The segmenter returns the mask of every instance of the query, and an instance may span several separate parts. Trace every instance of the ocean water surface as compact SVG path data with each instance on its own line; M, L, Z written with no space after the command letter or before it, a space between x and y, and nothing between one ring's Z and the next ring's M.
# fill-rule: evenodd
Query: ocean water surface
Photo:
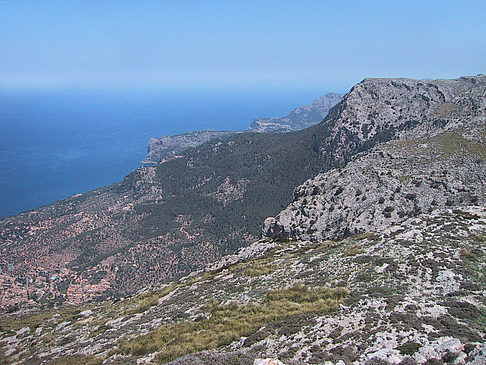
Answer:
M55 91L0 91L0 218L44 205L77 193L81 193L122 180L126 175L138 167L145 156L148 138L205 129L246 130L254 117L267 117L287 114L294 107L308 104L326 90L229 90L131 91L74 91L59 90Z

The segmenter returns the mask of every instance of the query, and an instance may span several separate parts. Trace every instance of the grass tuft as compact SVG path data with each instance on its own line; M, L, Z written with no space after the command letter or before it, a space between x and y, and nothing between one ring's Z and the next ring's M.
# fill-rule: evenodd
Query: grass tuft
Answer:
M460 254L461 258L469 260L475 260L479 257L475 253L470 251L470 250L463 248L460 249Z
M73 356L68 356L57 359L52 361L47 364L51 365L101 365L104 361L100 359L93 356L83 355L71 355Z

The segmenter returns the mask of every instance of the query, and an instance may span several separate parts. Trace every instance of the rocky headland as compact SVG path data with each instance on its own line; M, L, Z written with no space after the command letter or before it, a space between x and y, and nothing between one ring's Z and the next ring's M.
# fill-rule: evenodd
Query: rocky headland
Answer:
M227 137L237 132L227 131L205 130L199 131L189 132L177 135L173 135L157 138L150 138L148 145L147 157L142 161L142 165L151 165L156 164L171 157L178 155L182 152L190 148L196 147L213 139Z
M266 133L280 133L300 130L316 124L322 121L332 107L339 102L343 95L335 93L328 93L315 100L311 105L299 107L290 112L288 116L284 117L262 118L255 118L248 130L253 132ZM231 136L238 132L230 131L226 131L205 130L185 133L184 134L167 136L158 138L150 138L148 145L148 150L146 158L142 161L142 165L152 166L174 156L178 155L190 148L194 148L212 140Z

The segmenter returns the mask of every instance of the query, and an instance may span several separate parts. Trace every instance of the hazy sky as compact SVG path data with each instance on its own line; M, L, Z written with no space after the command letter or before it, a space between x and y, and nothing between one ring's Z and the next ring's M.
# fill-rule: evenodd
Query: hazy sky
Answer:
M187 1L114 1L85 1L14 0L0 2L0 88L86 87L90 88L137 87L263 87L300 88L320 86L338 91L345 91L353 84L366 77L449 78L486 72L486 1Z

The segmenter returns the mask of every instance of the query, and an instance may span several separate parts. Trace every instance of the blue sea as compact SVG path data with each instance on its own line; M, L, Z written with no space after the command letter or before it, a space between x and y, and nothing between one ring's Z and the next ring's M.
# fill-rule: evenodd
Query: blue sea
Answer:
M0 217L12 215L44 205L63 198L117 182L139 166L146 155L148 138L205 129L246 130L254 117L267 117L285 115L296 106L309 104L326 90L270 90L185 90L173 91L163 90L129 91L117 90L69 91L65 90L47 91L0 91Z

